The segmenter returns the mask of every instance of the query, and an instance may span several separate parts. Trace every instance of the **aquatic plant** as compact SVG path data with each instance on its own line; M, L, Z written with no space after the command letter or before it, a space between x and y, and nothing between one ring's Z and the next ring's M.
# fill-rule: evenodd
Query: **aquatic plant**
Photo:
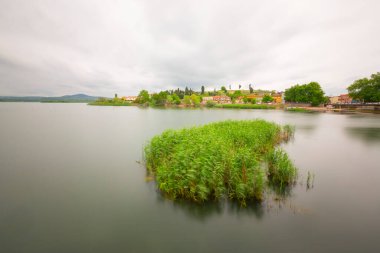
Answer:
M287 142L294 137L295 127L290 125L284 125L282 129L283 129L281 133L281 136L279 137L279 141L282 141Z
M264 161L271 157L267 152L275 152L274 157L278 159L278 154L273 148L284 139L290 137L291 127L282 127L276 124L262 120L248 120L246 121L226 121L195 127L178 130L168 130L157 136L153 137L144 149L145 159L148 172L152 174L156 180L159 190L166 196L172 199L182 198L200 202L208 200L215 200L225 197L238 200L242 204L251 199L260 200L264 199L264 192L268 180L282 184L288 184L294 179L296 171L290 160L281 157L279 162L275 159L270 160L271 170L262 166ZM283 165L288 166L283 169L278 167Z
M314 182L315 174L310 172L309 170L308 173L307 178L306 189L308 190L314 187Z
M297 171L295 167L291 161L286 153L280 148L275 148L268 153L268 178L275 184L280 186L280 187L288 185L293 183L296 177Z

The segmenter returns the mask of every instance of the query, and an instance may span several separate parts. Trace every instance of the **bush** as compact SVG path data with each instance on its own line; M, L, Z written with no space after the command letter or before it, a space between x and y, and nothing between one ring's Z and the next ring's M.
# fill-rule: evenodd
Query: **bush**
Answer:
M206 102L206 107L207 107L211 108L215 106L217 104L213 101L210 100Z

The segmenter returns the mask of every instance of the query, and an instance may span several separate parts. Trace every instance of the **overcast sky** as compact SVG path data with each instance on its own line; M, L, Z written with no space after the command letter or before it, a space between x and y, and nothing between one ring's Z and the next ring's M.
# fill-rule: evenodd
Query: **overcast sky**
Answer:
M58 95L84 93L92 95L111 96L115 93L122 95L133 95L143 88L152 91L187 86L199 91L201 84L210 89L231 85L234 89L240 84L246 89L251 82L254 88L283 90L297 83L319 82L328 96L345 92L345 88L355 80L380 71L380 0L275 1L271 0L190 1L138 0L134 1L88 0L0 0L0 95Z

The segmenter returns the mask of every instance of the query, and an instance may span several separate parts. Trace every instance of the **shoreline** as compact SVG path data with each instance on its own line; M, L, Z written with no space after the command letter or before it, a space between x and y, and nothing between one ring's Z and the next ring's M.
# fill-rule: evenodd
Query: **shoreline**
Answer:
M300 113L352 113L375 114L380 114L380 111L375 109L371 110L367 109L368 110L358 108L358 109L331 108L327 107L323 107L291 106L287 106L283 104L272 105L268 104L217 104L216 106L210 107L203 105L197 106L175 105L155 106L135 104L136 103L122 104L92 104L88 103L87 105L96 106L113 106L117 107L124 106L134 106L142 108L170 109L216 109L239 110L280 110L289 112Z
M297 106L293 104L224 104L217 104L213 107L209 107L206 105L193 106L181 105L172 105L158 106L142 105L134 103L103 103L101 104L92 102L84 101L0 101L4 103L32 103L55 104L85 104L91 106L105 106L109 107L112 106L116 107L133 106L141 108L145 108L170 109L207 109L250 110L280 110L297 113L341 113L364 114L373 114L378 115L380 114L380 110L378 105L364 105L360 107L353 105L346 104L338 106L341 108L321 107L301 106Z

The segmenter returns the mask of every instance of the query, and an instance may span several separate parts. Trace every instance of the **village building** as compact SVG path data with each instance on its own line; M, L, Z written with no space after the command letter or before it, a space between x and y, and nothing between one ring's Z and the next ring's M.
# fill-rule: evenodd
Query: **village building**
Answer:
M235 101L236 104L244 104L244 97L242 96L240 96L236 98Z
M227 96L213 96L213 101L220 104L231 104L231 98Z
M238 91L240 91L242 95L243 94L248 94L251 92L248 90L244 90L240 89L242 90L227 90L227 93L232 94L233 94Z
M338 97L340 98L338 99L340 104L347 104L352 103L352 98L348 95L350 94L342 94Z
M272 93L271 96L272 96L274 100L273 102L277 104L279 104L283 102L283 92L280 92L276 93Z
M137 96L123 96L121 99L125 101L132 102L136 100L137 98Z
M247 96L248 99L255 99L256 101L256 103L261 103L262 101L262 99L265 94L261 93L253 93Z
M204 97L202 98L202 102L200 103L205 104L209 101L213 101L214 100L212 96L207 96L209 97Z
M333 96L329 97L329 103L332 104L338 104L339 102L339 100L340 96Z

